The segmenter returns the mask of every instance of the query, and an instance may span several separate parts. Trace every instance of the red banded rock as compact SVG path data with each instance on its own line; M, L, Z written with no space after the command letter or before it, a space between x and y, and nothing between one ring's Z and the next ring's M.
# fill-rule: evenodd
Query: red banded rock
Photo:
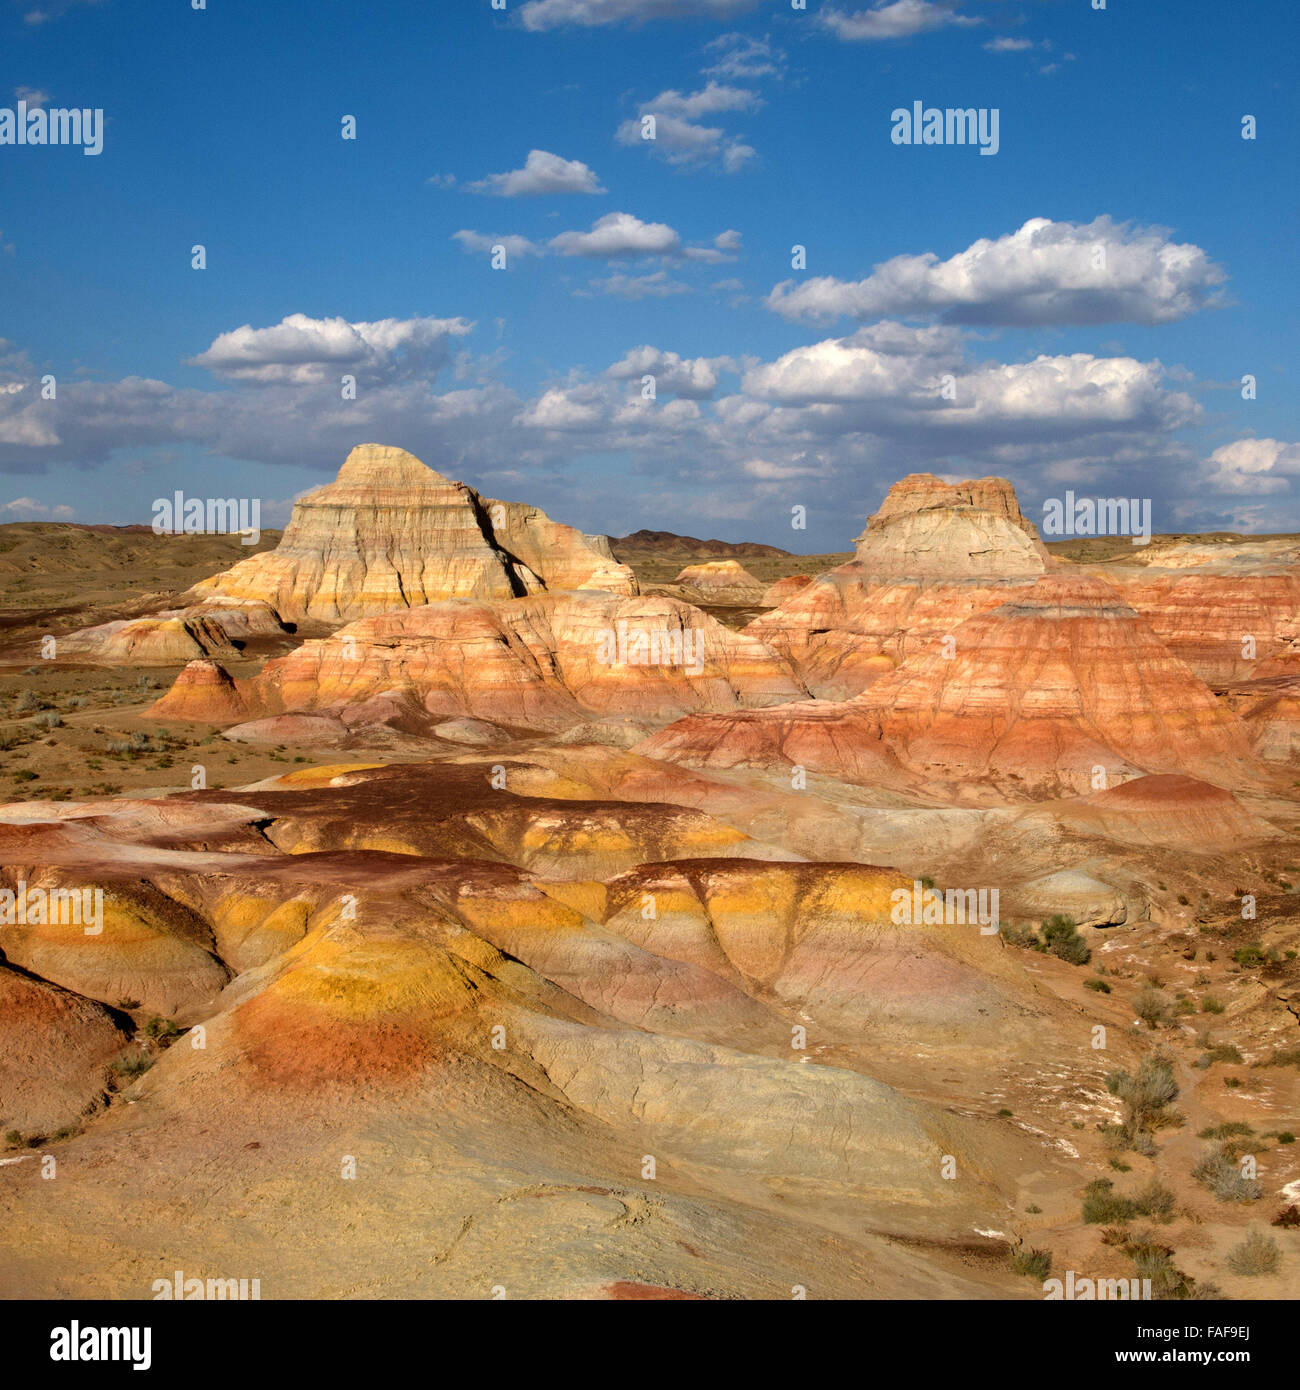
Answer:
M1254 748L1260 757L1269 763L1289 763L1300 759L1300 689L1286 688L1268 696L1253 705L1244 716L1244 721L1250 731Z
M1282 832L1241 804L1231 791L1184 775L1150 775L1052 806L1051 813L1057 821L1088 834L1099 834L1125 844L1220 853L1232 848L1279 838Z
M813 582L812 576L800 574L796 574L779 579L767 587L760 602L763 607L770 608L779 606L800 592Z
M1300 634L1300 569L1271 573L1232 570L1213 572L1208 566L1186 572L1154 567L1136 571L1116 566L1099 571L1148 622L1167 647L1207 683L1219 687L1254 677L1300 674L1300 654L1295 647Z
M805 701L763 709L689 715L650 735L632 751L644 757L682 763L689 767L717 770L802 768L807 771L862 784L893 784L899 780L899 766L880 742L879 720L858 701L835 702Z
M1090 576L1062 574L1042 577L1030 586L1013 590L1001 605L954 628L951 644L913 657L861 696L837 705L804 704L720 716L700 715L670 726L639 745L637 752L707 767L792 765L853 782L935 789L965 805L994 791L1002 797L1039 799L1088 790L1096 784L1098 767L1110 784L1151 772L1187 773L1233 784L1257 768L1244 726L1191 671L1168 652L1145 623L1110 586Z
M152 706L151 713L161 719L170 721L226 723L246 718L249 712L246 702L229 673L215 661L205 658L189 661L177 676L169 690Z
M777 703L807 694L784 661L754 637L733 632L694 607L666 597L621 598L607 593L541 594L497 603L454 600L362 620L267 664L257 677L235 683L235 691L251 718L305 712L330 714L355 729L358 708L382 695L391 700L409 691L432 728L445 721L471 717L518 728L558 731L597 718L665 722L692 710L740 708ZM185 682L194 694L175 699L176 687L151 708L155 718L196 718L200 685L212 691L211 722L235 719L227 685L198 670Z
M953 630L958 622L1003 603L1009 588L1030 583L1052 563L1033 526L1022 515L1011 484L993 477L950 486L925 473L896 483L858 540L855 559L817 578L774 610L759 617L745 629L788 658L817 698L844 699L857 695L917 651Z
M845 700L862 693L877 680L892 673L903 660L938 643L962 621L1005 601L1009 593L1033 583L1028 579L992 582L944 583L878 579L860 561L854 560L821 576L777 608L749 623L743 632L760 639L787 658L812 693L823 700Z
M126 1036L106 1007L35 977L0 965L0 1115L6 1129L45 1134L74 1121L104 1093L107 1065L127 1043Z
M1086 790L1095 785L1094 769L1103 767L1108 784L1145 772L1180 772L1236 783L1255 766L1244 726L1183 663L1173 657L1137 613L1107 584L1089 576L1061 574L1044 577L997 608L967 621L954 631L951 660L939 649L914 658L862 697L879 718L882 739L910 770L950 781L990 779L1007 791L1021 786L1029 795L1057 794L1062 789Z
M450 598L505 599L553 588L596 588L630 595L638 590L630 569L615 562L605 538L594 538L552 521L534 507L485 499L466 484L446 479L402 449L366 444L351 451L336 480L299 498L277 549L248 557L227 571L195 586L191 592L200 599L261 598L288 619L338 624L375 614L421 606Z

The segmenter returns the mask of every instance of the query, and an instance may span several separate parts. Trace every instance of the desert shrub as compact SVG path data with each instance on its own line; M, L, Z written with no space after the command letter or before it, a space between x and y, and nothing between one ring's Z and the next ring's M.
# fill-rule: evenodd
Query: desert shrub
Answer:
M1198 1061L1198 1065L1208 1066L1216 1062L1235 1064L1241 1064L1244 1060L1242 1054L1234 1044L1220 1044L1208 1048Z
M1213 996L1207 995L1202 998L1200 1006L1203 1013L1218 1015L1224 1012L1225 1006L1220 1000Z
M1134 999L1134 1006L1137 1016L1152 1030L1172 1022L1174 1016L1172 1002L1167 995L1153 985L1147 984L1140 989Z
M29 689L24 689L21 693L15 706L15 712L20 713L32 713L46 708L46 702Z
M1175 1204L1175 1194L1157 1179L1152 1179L1132 1198L1136 1214L1157 1219L1169 1217L1173 1212Z
M1009 944L1024 948L1033 948L1040 944L1033 928L1023 923L1007 921L1001 924L1001 933L1003 937Z
M1110 994L1111 992L1110 986L1104 980L1093 978L1085 981L1085 988L1101 993Z
M151 1067L154 1059L142 1053L137 1052L116 1059L110 1066L110 1070L120 1077L130 1079L141 1075Z
M1042 941L1050 952L1068 963L1078 965L1086 964L1091 959L1091 953L1084 940L1078 933L1074 920L1069 916L1058 914L1048 918L1042 925Z
M1172 1252L1169 1248L1147 1241L1143 1241L1129 1245L1128 1252L1133 1262L1135 1271L1139 1278L1151 1280L1153 1297L1167 1297L1165 1291L1171 1281L1170 1272L1172 1268Z
M1161 1219L1169 1216L1173 1212L1175 1200L1173 1192L1155 1178L1131 1197L1116 1193L1110 1179L1096 1179L1088 1184L1085 1190L1082 1218L1086 1224L1122 1224L1139 1216Z
M11 1129L6 1131L4 1137L5 1143L8 1147L12 1148L21 1146L23 1142L23 1136L17 1129Z
M39 716L35 722L48 729L53 729L63 726L63 721L61 717L57 712L49 711Z
M1109 1073L1104 1079L1108 1092L1120 1099L1124 1107L1122 1122L1108 1130L1127 1147L1138 1147L1138 1141L1170 1121L1164 1110L1180 1093L1170 1060L1160 1056L1150 1056L1142 1059L1135 1073L1119 1070ZM1148 1145L1142 1145L1137 1151L1148 1151Z
M1017 1249L1012 1251L1010 1258L1011 1267L1015 1273L1031 1277L1039 1281L1045 1281L1050 1275L1052 1264L1052 1252L1036 1249Z
M152 745L148 734L141 731L132 731L125 740L111 740L108 745L108 751L113 754L133 756L147 752L160 751Z
M37 780L40 775L31 769L24 768L14 771L11 775L15 781L26 782Z
M144 1032L149 1038L164 1041L174 1040L179 1035L179 1031L171 1020L154 1015L145 1025Z
M1253 1126L1243 1122L1225 1122L1215 1126L1209 1127L1198 1132L1197 1138L1211 1140L1223 1140L1254 1135Z
M1263 965L1267 958L1264 952L1258 944L1254 944L1236 949L1233 954L1233 959L1236 964L1247 967Z
M1211 1191L1219 1201L1242 1202L1258 1200L1262 1195L1262 1188L1256 1180L1245 1178L1239 1167L1220 1151L1215 1151L1203 1157L1193 1170L1193 1176Z
M1218 1289L1209 1284L1198 1286L1196 1281L1175 1266L1172 1249L1153 1240L1148 1233L1126 1245L1125 1251L1133 1261L1135 1271L1140 1278L1150 1280L1152 1299L1184 1301L1219 1297Z
M1276 1134L1279 1144L1290 1144L1296 1142L1296 1137L1294 1133L1290 1131L1281 1131Z
M1280 1265L1280 1253L1276 1240L1257 1231L1252 1231L1246 1238L1229 1252L1226 1261L1228 1268L1234 1273L1247 1276L1256 1276L1275 1273Z
M1280 1211L1272 1220L1271 1225L1283 1228L1300 1228L1300 1207L1292 1204Z
M1086 1185L1081 1218L1088 1224L1103 1224L1122 1223L1131 1219L1134 1213L1131 1202L1114 1192L1112 1182L1107 1179L1098 1179Z

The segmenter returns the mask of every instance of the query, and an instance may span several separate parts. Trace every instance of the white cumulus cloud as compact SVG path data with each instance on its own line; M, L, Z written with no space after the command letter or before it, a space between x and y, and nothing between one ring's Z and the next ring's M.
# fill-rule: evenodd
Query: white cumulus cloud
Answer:
M1215 302L1225 274L1198 245L1172 242L1164 229L1135 227L1101 216L1087 225L1033 218L1016 231L995 239L983 238L944 262L932 253L898 256L877 266L868 278L854 282L828 277L778 283L768 297L768 307L787 318L877 317L881 315L940 316L953 323L1014 325L1093 324L1108 322L1163 323L1179 320Z
M644 375L653 375L657 394L671 394L688 399L708 399L716 392L719 382L719 371L736 369L731 357L701 358L683 358L679 354L645 345L630 350L622 360L607 369L607 376L615 380L641 379Z
M191 364L205 367L221 378L250 382L284 384L320 384L344 371L364 371L386 380L434 370L447 359L449 339L468 334L474 325L465 319L411 318L352 323L340 317L316 319L303 314L291 314L276 325L258 329L248 325L220 334L204 352L191 359Z
M606 259L626 258L656 255L673 257L682 254L681 236L671 227L662 223L646 223L628 212L611 212L597 220L588 232L568 231L555 236L547 245L560 255Z
M548 151L533 149L528 153L523 168L492 175L469 185L471 191L510 197L562 194L600 194L606 192L592 169L582 161L566 159Z
M1243 438L1215 449L1210 456L1211 468L1205 477L1209 486L1220 492L1281 492L1289 487L1288 477L1300 474L1300 444L1288 444L1272 438Z
M763 103L755 91L709 80L704 88L692 93L669 89L639 106L637 116L621 123L615 132L618 143L634 147L640 145L674 165L695 167L717 162L727 172L736 172L754 157L755 150L740 137L729 134L720 126L703 123L703 119L721 114L756 110ZM653 117L654 139L647 139L646 117Z
M869 9L849 11L827 9L820 12L820 23L837 37L846 41L871 41L903 38L953 25L974 24L980 21L960 16L952 4L939 0L877 0Z
M528 0L519 11L520 20L526 29L537 32L568 26L597 27L621 23L637 23L659 19L695 19L704 18L729 19L753 8L758 0Z

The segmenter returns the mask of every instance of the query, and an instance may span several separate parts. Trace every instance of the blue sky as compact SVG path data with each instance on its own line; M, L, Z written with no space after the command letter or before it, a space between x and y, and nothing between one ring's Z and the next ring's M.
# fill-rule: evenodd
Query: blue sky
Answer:
M103 108L105 149L0 146L0 500L4 517L147 522L155 496L260 496L269 525L361 441L398 444L490 496L530 501L587 530L668 529L817 550L846 549L891 482L910 471L1012 477L1030 516L1062 493L1153 497L1155 529L1300 529L1300 423L1296 418L1296 8L1288 2L1061 0L807 0L541 0L445 0L437 4L209 0L206 11L159 0L0 0L0 103ZM1000 149L892 143L891 111L924 106L998 109ZM793 506L807 507L808 530L791 532ZM490 246L507 246L507 269L492 269ZM207 269L190 268L192 245L206 247ZM807 247L806 270L791 269L793 245ZM56 400L40 399L43 375L56 377ZM341 398L342 375L356 376L356 400ZM1257 399L1241 399L1245 373L1257 377ZM642 116L655 116L657 139L641 139Z

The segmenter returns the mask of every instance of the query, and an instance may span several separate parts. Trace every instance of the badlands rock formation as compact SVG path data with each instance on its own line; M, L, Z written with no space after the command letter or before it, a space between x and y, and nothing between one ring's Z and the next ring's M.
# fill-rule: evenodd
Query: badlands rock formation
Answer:
M761 616L745 629L788 658L818 699L845 699L860 693L904 659L965 619L1004 602L1010 590L1045 573L1051 562L1032 525L1024 518L1009 482L992 478L952 486L923 473L909 476L893 487L857 542L856 559L817 578L771 612Z
M280 637L286 630L277 613L266 602L254 599L210 601L135 619L113 621L71 633L58 639L59 659L111 666L168 666L204 657L233 660L247 643L258 637Z
M78 1176L57 1207L29 1201L25 1175L5 1172L4 1269L58 1226L69 1234L75 1288L146 1293L156 1269L238 1263L259 1270L264 1298L365 1292L467 1297L505 1275L517 1297L575 1296L629 1277L710 1296L753 1297L808 1279L829 1293L986 1293L1013 1287L998 1232L1038 1183L1069 1181L1067 1159L1034 1133L1000 1124L986 1105L955 1107L944 1086L968 1087L971 1068L1063 1067L1078 1054L1076 1019L989 935L894 921L894 897L912 886L894 871L862 865L772 862L770 848L679 808L549 799L492 788L490 758L473 766L318 769L229 795L212 791L156 802L54 808L0 828L0 863L33 855L158 920L162 901L172 905L160 975L194 976L180 945L199 936L226 989L187 992L174 1016L183 1028L202 1024L202 1047L182 1037L127 1094L130 1100L61 1151ZM98 1014L85 1002L78 1052L34 1058L32 1084L46 1106L79 1099L95 1075ZM84 1002L140 988L140 944L106 931L96 972L80 967ZM148 1152L166 1184L134 1170L131 1223L100 1215L122 1192L116 1145ZM908 1092L874 1074L921 1050L939 1060L930 1081ZM360 1188L338 1182L338 1153L353 1154L376 1194L364 1220L344 1217ZM58 1263L26 1261L26 1288L45 1293ZM51 954L34 963L72 975L75 962ZM1084 1054L1088 1085L1101 1088L1102 1062ZM953 1155L966 1180L944 1181L943 1156ZM170 1210L186 1212L183 1234L166 1225ZM643 1177L645 1153L656 1157L654 1182ZM293 1210L294 1241L277 1225Z
M1157 1237L1186 1272L1236 1297L1284 1290L1290 1269L1251 1280L1224 1273L1226 1252L1300 1183L1300 1160L1280 1129L1297 1110L1296 705L1275 547L1238 568L1259 608L1209 620L1226 576L1198 562L1199 597L1144 560L1094 569L1050 562L1006 483L905 479L866 527L854 562L804 585L741 634L677 598L585 587L608 559L534 510L483 500L399 454L358 461L299 511L290 546L213 581L251 588L92 639L134 663L183 632L197 656L152 710L108 703L90 681L92 710L13 749L33 798L0 809L0 1295L147 1298L158 1276L256 1274L268 1298L619 1298L977 1298L1042 1296L1007 1258L1014 1248L1050 1251L1056 1268L1129 1276L1129 1251L1082 1216L1080 1195L1100 1175L1128 1196L1158 1178L1175 1196ZM1119 1160L1119 1103L1106 1081L1158 1051L1172 1056L1183 1117ZM1263 1202L1222 1203L1193 1177L1207 1135L1249 1126ZM54 785L52 738L77 738L107 779L210 774L209 790L111 795ZM1278 648L1215 695L1170 645L1210 665L1231 626L1272 613ZM4 903L100 894L97 928L43 911L4 916ZM263 636L298 647L238 681L216 660ZM1156 975L1168 993L1169 1021L1135 1024ZM155 727L177 721L148 751L108 735ZM1086 936L1034 935L1064 913ZM1146 584L1166 626L1128 602ZM423 603L440 582L465 591Z
M736 560L718 560L697 563L684 567L673 582L675 587L686 600L694 603L724 605L749 605L761 602L765 587Z
M1117 566L1098 569L1148 621L1162 641L1206 682L1218 688L1262 674L1300 675L1300 657L1290 646L1300 635L1300 567L1268 572L1230 567L1229 562L1216 567L1208 560L1187 571L1152 566L1136 570Z
M446 479L401 449L369 444L353 449L334 482L300 497L277 549L251 557L194 588L199 598L261 598L289 621L308 619L333 624L455 597L503 599L550 589L599 589L626 595L638 591L630 569L614 561L606 538L588 536L551 520L534 507L485 499L467 485Z
M200 722L242 720L249 716L248 705L228 672L218 662L208 659L190 660L177 677L171 688L153 707L153 712L162 718Z
M782 659L753 637L735 633L691 606L667 597L620 598L609 593L544 594L493 603L460 599L364 619L267 664L257 678L235 683L221 679L207 662L188 668L152 711L159 718L229 722L297 711L328 712L348 727L415 717L409 731L430 730L439 722L468 716L523 728L561 730L591 719L618 719L651 726L694 710L743 708L800 698L806 691Z
M1259 756L1269 762L1290 763L1300 760L1300 689L1287 688L1262 699L1252 707L1244 717L1251 734L1253 744Z
M769 608L778 607L807 587L812 582L812 576L799 574L785 577L768 586L762 595L761 606Z
M652 736L640 751L703 766L800 766L826 775L919 788L939 785L959 804L992 784L1004 796L1051 796L1122 781L1145 772L1186 772L1238 782L1254 765L1246 729L1167 648L1108 584L1086 575L1050 575L1003 593L1003 604L954 626L948 642L913 656L855 700L837 704L816 703L726 715L695 715Z
M1034 528L1023 515L1010 482L1000 478L986 478L950 485L929 474L914 474L896 483L857 541L857 558L871 575L896 578L976 579L1025 577L1043 573L1050 559Z
M40 979L0 965L0 1093L6 1126L24 1131L50 1132L83 1112L102 1090L104 1070L128 1041L107 1007Z

